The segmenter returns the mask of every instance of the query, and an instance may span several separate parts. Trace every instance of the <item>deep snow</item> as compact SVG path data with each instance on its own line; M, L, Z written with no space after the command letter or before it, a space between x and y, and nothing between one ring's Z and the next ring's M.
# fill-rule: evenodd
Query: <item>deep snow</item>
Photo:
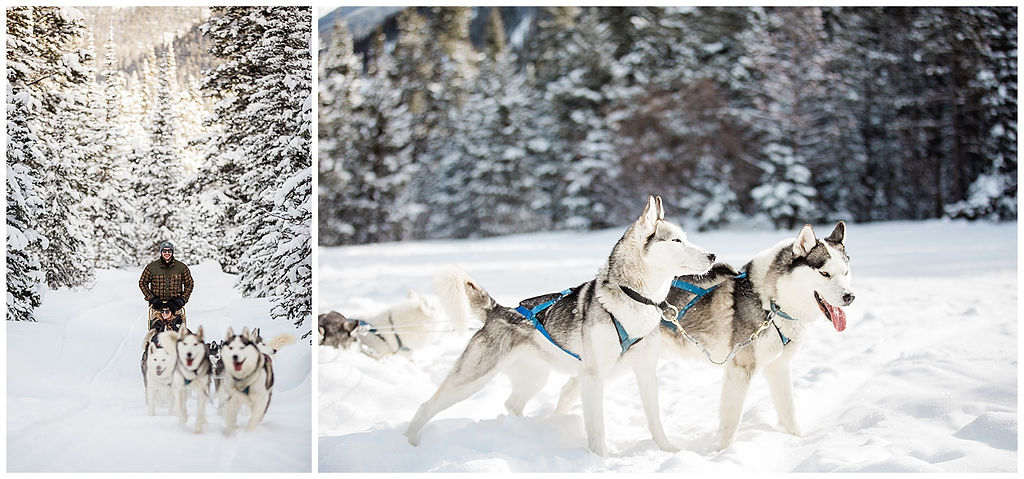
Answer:
M665 358L659 367L660 411L669 437L683 450L675 455L658 450L647 431L633 378L628 374L607 383L605 398L606 430L612 457L603 460L587 452L579 404L568 416L552 414L564 376L553 373L545 389L527 405L524 417L509 416L502 407L509 391L508 381L500 375L478 393L435 417L424 429L420 447L410 447L402 433L418 406L436 390L469 337L442 331L432 346L416 351L412 358L371 359L357 351L318 347L318 467L319 471L654 472L1010 472L1017 471L1017 223L1001 224L929 221L849 224L847 250L852 258L856 302L847 309L849 327L840 334L822 320L792 363L797 414L804 435L794 437L780 430L765 382L759 376L752 383L735 443L719 451L717 433L720 369L708 363ZM549 233L478 240L412 242L319 249L318 312L337 310L351 317L365 317L403 299L408 288L431 294L431 277L451 263L463 267L502 304L515 305L521 299L574 286L591 278L624 229L587 233ZM797 232L729 230L690 234L690 239L738 267L759 251ZM833 225L816 225L817 236L827 236ZM437 329L449 329L442 314Z
M224 421L212 406L207 408L207 427L201 436L192 432L196 399L188 401L189 426L180 425L177 418L168 414L168 407L157 407L154 418L147 415L140 364L145 328L146 305L138 288L139 270L100 270L91 291L47 291L42 305L36 312L37 323L6 322L7 346L7 471L12 472L184 472L251 471L304 472L312 470L311 377L312 351L307 338L280 350L274 358L275 384L272 400L264 420L251 432L245 431L247 412L239 416L239 429L231 436L224 435ZM291 325L270 320L268 300L242 298L232 287L236 277L223 273L214 262L190 267L197 286L186 308L191 330L202 324L207 341L223 339L229 325L239 334L243 327L260 327L264 338L285 332L300 335Z

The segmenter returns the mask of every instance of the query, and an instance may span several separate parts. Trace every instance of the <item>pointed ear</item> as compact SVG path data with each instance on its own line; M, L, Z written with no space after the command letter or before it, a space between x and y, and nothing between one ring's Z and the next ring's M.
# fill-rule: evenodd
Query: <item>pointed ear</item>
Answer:
M663 204L662 200L660 196L656 196L655 199L656 200L657 218L659 220L664 220L665 216Z
M201 342L204 342L203 334L203 330L202 325L200 325L197 330L196 335Z
M830 235L826 240L832 243L845 246L846 228L844 221L839 221Z
M658 219L661 214L661 202L660 197L649 196L648 202L638 221L652 226Z
M229 326L227 330L226 335L225 341L227 341L231 339L235 335L233 331L232 327Z
M148 354L151 356L155 354L156 345L152 342L149 342L148 349Z
M792 246L794 255L799 256L797 257L805 256L813 249L817 242L810 224L806 224L801 230Z
M244 339L249 340L251 340L251 336L248 327L244 327L242 332L241 335Z

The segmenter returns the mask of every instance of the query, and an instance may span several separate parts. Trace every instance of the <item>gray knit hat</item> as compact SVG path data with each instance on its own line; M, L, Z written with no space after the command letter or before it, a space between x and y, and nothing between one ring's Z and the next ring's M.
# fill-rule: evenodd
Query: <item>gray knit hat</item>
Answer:
M160 244L160 251L162 251L165 249L170 249L172 253L174 252L174 248L172 243L168 241L165 241Z

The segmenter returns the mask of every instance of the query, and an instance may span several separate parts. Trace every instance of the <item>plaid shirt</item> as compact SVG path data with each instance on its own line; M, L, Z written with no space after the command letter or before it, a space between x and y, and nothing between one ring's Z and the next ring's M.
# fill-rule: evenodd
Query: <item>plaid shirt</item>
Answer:
M175 298L180 298L187 303L193 290L194 284L188 267L179 261L172 258L170 263L165 264L162 259L154 261L145 267L139 282L139 286L147 302L155 298L165 301Z

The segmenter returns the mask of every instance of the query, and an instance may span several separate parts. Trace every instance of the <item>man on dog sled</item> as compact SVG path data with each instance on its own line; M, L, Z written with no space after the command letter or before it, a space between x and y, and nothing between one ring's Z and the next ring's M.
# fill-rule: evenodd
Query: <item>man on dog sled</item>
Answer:
M139 285L145 299L149 303L148 326L150 330L158 320L164 323L164 329L177 329L168 327L179 316L181 320L181 327L185 326L185 312L183 307L188 301L193 290L194 284L188 267L173 257L174 249L172 243L165 241L160 244L160 257L146 266L140 278ZM160 310L169 310L170 314L161 314Z

